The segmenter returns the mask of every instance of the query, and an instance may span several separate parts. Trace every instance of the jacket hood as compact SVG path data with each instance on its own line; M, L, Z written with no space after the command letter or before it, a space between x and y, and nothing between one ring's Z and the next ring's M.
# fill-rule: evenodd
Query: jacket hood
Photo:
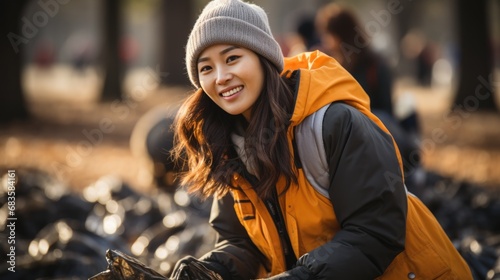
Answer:
M300 78L297 95L295 108L291 120L291 125L295 126L301 122L305 118L327 104L337 101L342 101L356 108L366 115L370 115L370 101L368 96L359 84L348 71L343 68L335 59L319 51L301 53L292 57L285 58L285 65L283 73L286 75L296 70L300 70Z
M368 95L361 86L350 73L346 70L333 58L319 51L305 52L293 57L285 58L285 67L282 75L289 75L296 70L300 70L300 77L295 106L290 122L291 127L296 126L301 123L304 119L326 105L338 101L343 102L357 109L373 121L384 131L390 135L389 131L381 121L370 111L370 99ZM394 145L398 151L397 156L403 173L403 163L396 143L393 138Z

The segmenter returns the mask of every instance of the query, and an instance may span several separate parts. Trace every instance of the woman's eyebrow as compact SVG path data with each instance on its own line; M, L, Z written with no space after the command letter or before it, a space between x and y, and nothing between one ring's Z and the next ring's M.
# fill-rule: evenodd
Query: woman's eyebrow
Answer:
M220 55L223 55L235 49L241 48L237 46L231 46L227 48L226 48L219 52ZM198 63L199 63L209 60L209 58L207 57L200 57L197 62Z
M231 46L223 50L218 54L222 55L225 54L231 51L232 50L239 48L238 46Z

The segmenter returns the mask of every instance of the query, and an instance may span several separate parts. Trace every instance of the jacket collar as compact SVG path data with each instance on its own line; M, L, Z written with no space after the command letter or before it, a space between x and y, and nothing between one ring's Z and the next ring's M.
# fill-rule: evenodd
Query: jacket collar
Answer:
M295 107L291 119L291 126L295 126L301 122L305 118L329 103L337 101L342 101L347 103L364 112L368 112L370 107L369 97L361 87L345 69L333 58L319 51L307 52L291 57L285 58L285 68L282 74L289 75L298 69L300 71L298 88Z

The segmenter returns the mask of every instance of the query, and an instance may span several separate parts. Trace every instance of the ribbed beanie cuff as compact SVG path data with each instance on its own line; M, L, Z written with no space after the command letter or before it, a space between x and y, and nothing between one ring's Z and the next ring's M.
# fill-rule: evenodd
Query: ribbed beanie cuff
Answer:
M186 47L186 66L191 83L196 87L200 87L198 79L197 68L197 60L202 51L211 45L220 44L232 44L246 48L251 50L267 59L274 64L280 73L283 69L284 61L281 49L278 43L272 35L267 16L264 10L257 5L245 3L239 0L213 0L204 9L198 18L190 34Z

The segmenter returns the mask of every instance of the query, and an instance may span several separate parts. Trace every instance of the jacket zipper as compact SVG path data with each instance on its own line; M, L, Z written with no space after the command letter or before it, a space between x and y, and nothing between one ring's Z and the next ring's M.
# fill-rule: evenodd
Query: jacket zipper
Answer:
M277 199L276 190L273 194L272 198L266 200L266 205L272 217L277 229L280 238L280 242L282 246L286 264L288 270L294 268L297 260L292 249L290 240L287 231L285 227L284 219L281 212L279 206L278 208L279 203Z
M271 198L265 200L265 204L267 209L270 214L275 225L277 229L284 257L287 270L291 269L296 266L297 259L293 251L289 237L287 231L285 227L284 219L279 206L279 202L277 196L277 192L275 188ZM239 163L242 167L241 174L252 186L254 189L258 181L256 177L248 172L244 164L240 161Z

